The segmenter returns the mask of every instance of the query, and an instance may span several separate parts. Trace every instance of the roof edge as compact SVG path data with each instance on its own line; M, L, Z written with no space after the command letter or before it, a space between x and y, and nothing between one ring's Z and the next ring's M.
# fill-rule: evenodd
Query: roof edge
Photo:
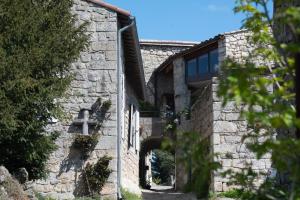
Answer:
M179 46L190 47L195 45L199 43L200 42L192 41L185 41L169 40L155 40L141 39L140 42L141 45L145 45L162 46Z
M128 11L124 9L122 9L118 7L111 4L105 2L101 0L86 0L86 1L99 5L108 9L116 12L125 16L129 16L127 17L131 16L131 13Z
M142 93L143 93L142 95L143 99L141 100L145 100L146 98L146 85L144 69L142 57L141 53L140 46L139 38L137 28L136 20L134 17L135 24L133 28L132 26L134 36L135 44L136 49L137 47L138 61L140 69L138 70L140 70L140 74L142 81Z
M212 44L219 41L219 40L224 38L224 35L220 34L212 38L211 38L189 48L185 50L175 54L171 56L156 69L155 71L159 72L163 70L175 59L180 56L184 56L195 51L204 47Z

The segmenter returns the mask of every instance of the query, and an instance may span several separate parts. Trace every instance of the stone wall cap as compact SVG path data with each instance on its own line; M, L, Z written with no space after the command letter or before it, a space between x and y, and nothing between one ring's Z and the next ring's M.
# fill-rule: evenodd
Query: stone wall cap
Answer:
M245 29L239 29L241 30L236 30L228 32L225 32L222 34L220 34L226 36L227 35L231 35L245 32L249 32L249 30Z
M199 42L193 41L187 41L171 40L153 40L145 39L141 39L140 42L141 45L159 46L176 46L191 47L197 44L199 44Z

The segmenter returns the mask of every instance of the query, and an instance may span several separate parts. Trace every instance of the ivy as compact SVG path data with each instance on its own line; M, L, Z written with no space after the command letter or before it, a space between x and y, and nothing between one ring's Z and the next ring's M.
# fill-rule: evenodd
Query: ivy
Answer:
M81 154L81 158L84 160L88 158L90 154L94 149L98 142L100 136L98 135L100 134L93 134L91 135L77 135L74 140L73 145L72 143L71 149L76 150Z

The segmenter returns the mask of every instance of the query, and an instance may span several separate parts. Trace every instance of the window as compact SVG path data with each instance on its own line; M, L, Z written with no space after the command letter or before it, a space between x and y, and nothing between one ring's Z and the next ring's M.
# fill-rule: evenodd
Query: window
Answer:
M135 148L136 151L139 151L140 145L139 129L140 125L139 117L140 115L138 109L132 104L130 105L129 116L129 126L128 143L128 148L132 147Z
M197 59L191 59L193 60L189 60L187 63L187 72L189 77L192 77L197 76Z
M136 122L135 115L135 107L132 103L130 106L129 115L129 135L128 139L129 147L132 146L134 146L135 131L136 129L135 124L136 126L135 120Z
M219 58L218 49L211 51L210 54L210 67L211 65L210 69L211 71L209 72L213 73L216 73L218 71L219 65Z
M187 81L197 81L209 78L217 73L219 68L219 58L218 49L215 49L204 53L199 56L195 58L190 59L186 61L186 73Z
M199 72L200 76L202 73L203 75L208 73L209 71L209 65L208 58L208 54L203 54L205 55L201 55L198 59L198 64Z

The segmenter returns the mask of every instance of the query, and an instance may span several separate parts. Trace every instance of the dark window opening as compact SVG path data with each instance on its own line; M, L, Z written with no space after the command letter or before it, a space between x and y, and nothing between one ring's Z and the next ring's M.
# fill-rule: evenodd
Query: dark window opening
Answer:
M199 81L208 79L213 76L214 76L218 73L219 67L219 58L218 49L215 49L208 52L206 52L195 58L195 57L186 61L186 77L188 82Z
M198 61L199 74L202 75L200 74L205 74L209 73L209 63L208 54L204 54L204 55L199 56Z
M217 73L219 68L219 58L218 49L211 51L210 54L210 63L211 69L210 67L211 71L209 72L213 73Z
M187 63L187 72L189 77L192 77L197 76L197 59L191 59L193 60L189 60Z

